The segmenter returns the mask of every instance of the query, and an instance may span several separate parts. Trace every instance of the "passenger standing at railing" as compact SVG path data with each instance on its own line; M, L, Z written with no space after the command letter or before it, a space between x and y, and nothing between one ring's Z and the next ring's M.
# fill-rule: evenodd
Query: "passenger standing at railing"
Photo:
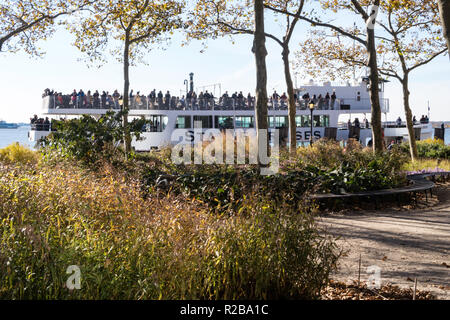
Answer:
M168 109L169 109L169 105L171 96L169 91L167 91L165 95L165 108Z
M71 101L74 108L76 108L77 98L77 94L76 89L74 89L72 94L71 95Z
M158 108L156 109L161 109L163 104L163 94L161 90L158 93L157 98L157 102Z
M118 109L120 108L119 99L121 95L119 93L117 89L113 92L112 99L113 97L113 104L114 108Z
M50 131L50 122L48 117L46 117L44 122L43 125L44 125L43 128L44 131Z
M85 95L82 89L80 89L77 95L77 102L78 108L82 108L84 104L84 99Z
M198 109L197 100L197 95L195 91L192 94L192 100L191 98L192 107L193 111L195 109Z
M86 103L88 108L92 108L92 97L91 92L89 89L86 96Z
M286 104L287 98L286 93L283 93L280 98L281 103L281 107L284 108Z
M203 95L204 102L203 105L205 109L208 109L209 107L209 103L210 95L207 90L206 90L204 94Z
M104 91L103 90L101 97L101 108L106 108L107 96L106 92Z
M139 90L136 94L135 99L135 104L137 109L141 109L142 105L142 99L140 95L140 91Z
M243 91L240 91L237 98L238 98L238 105L239 109L243 109L244 96L242 92Z
M333 89L333 92L331 96L331 104L330 109L333 110L334 110L335 103L336 101L336 97L337 99L335 91Z
M237 92L236 92L232 94L232 104L231 108L234 109L235 109L237 100Z
M64 104L64 102L62 94L60 93L58 94L57 92L56 97L56 101L57 107L62 107Z
M402 123L401 117L398 117L396 121L397 126L399 127L403 124Z
M323 99L322 94L319 94L319 97L317 98L318 104L318 109L321 110L323 109Z
M35 114L33 118L30 118L30 124L34 124L37 123L38 119L38 116L36 115Z
M279 97L280 97L276 91L277 90L275 90L272 96L273 99L274 109L278 110L279 107L278 106Z
M202 90L198 96L199 104L199 109L202 110L203 110L204 98L204 97Z
M114 108L115 104L113 96L107 93L106 108Z
M210 109L211 107L214 111L215 103L214 96L211 92L209 95L209 99Z
M325 98L325 109L328 110L330 106L330 97L329 92L327 92Z
M181 109L184 110L186 110L186 103L184 95L179 99L179 104Z
M316 95L314 93L312 100L312 102L315 104L313 105L317 105L318 100Z
M186 99L186 103L187 109L193 109L192 106L191 102L192 100L192 92L187 92Z
M154 107L156 99L156 89L155 89L153 90L152 90L148 96L148 108L150 109L154 109Z
M95 109L98 109L99 107L99 96L100 96L98 91L97 89L93 95L93 105Z
M247 100L247 105L249 109L253 108L253 96L252 98L251 93L248 93Z

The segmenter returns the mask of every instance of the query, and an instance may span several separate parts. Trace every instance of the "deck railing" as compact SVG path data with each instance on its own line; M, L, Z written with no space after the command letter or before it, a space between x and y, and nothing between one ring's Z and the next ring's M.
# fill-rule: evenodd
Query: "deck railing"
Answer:
M130 99L129 104L130 110L216 110L237 111L254 110L255 106L255 99L239 98L210 98L180 99L176 97L167 98L152 98L144 96L135 96ZM74 99L69 95L63 95L59 96L51 95L43 98L43 109L107 109L120 110L122 101L117 98L108 97L88 98L86 96L82 99ZM371 108L370 103L370 99L317 99L313 100L300 98L296 100L296 105L298 110L307 110L311 101L315 102L315 110L332 110L365 111L370 112ZM268 110L288 110L288 101L285 99L268 99ZM389 112L389 99L380 99L382 112Z
M171 99L159 98L152 98L142 96L130 98L129 105L130 110L214 110L237 111L254 110L255 106L255 99L239 98L213 98L207 99L203 98L189 99L181 99L173 97ZM116 98L101 99L99 98L72 100L71 96L67 95L59 96L51 95L43 98L43 109L107 109L120 110L122 101ZM340 110L341 103L339 99L335 100L336 101L323 99L323 101L315 101L316 106L314 110ZM278 99L278 100L269 99L268 106L269 110L288 110L288 105L287 100ZM298 110L306 110L311 100L298 99L296 105Z

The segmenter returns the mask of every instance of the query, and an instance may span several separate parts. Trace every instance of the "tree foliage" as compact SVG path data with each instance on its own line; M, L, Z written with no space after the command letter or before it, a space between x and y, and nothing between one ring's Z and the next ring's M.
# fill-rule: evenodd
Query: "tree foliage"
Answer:
M438 0L439 9L441 18L441 22L442 24L444 37L445 37L447 41L447 45L450 55L450 0Z
M129 93L130 82L129 75L129 66L139 62L143 62L144 55L155 45L169 38L168 34L181 26L180 16L184 3L174 0L165 1L161 0L153 1L147 0L143 1L135 0L97 0L91 8L91 14L86 17L82 16L80 21L69 24L69 29L76 36L75 45L86 55L90 62L98 61L105 62L105 53L110 49L110 54L123 64L123 71L124 86L123 93L123 122L125 138L124 142L126 154L131 151L131 139L128 127Z
M188 37L203 40L210 38L214 39L223 36L230 36L241 34L255 35L256 26L253 20L255 9L252 1L198 0L189 20ZM282 50L282 57L284 65L284 70L289 101L290 150L295 153L296 147L296 123L295 121L296 109L294 97L294 91L291 74L289 55L289 44L298 21L298 18L285 15L282 20L286 21L283 26L285 32L281 35L276 35L264 30L265 37L271 39L281 46ZM306 0L267 0L263 2L265 8L283 10L291 10L300 15L303 9ZM276 16L281 14L277 11L271 10ZM252 51L255 52L255 44Z
M98 0L93 4L89 15L80 15L79 19L68 25L69 30L75 35L75 46L86 55L90 62L107 62L107 52L123 64L125 44L129 45L128 57L131 65L144 62L143 58L148 51L152 49L154 45L158 44L170 38L170 32L182 25L179 16L183 7L183 3L178 1L168 1L110 0Z
M377 19L378 25L376 39L376 50L378 57L378 71L383 77L396 79L401 83L403 88L405 115L410 136L411 156L414 160L417 155L412 119L412 114L409 103L409 76L412 71L430 62L440 55L446 52L446 45L442 35L439 19L438 6L434 0L385 0L380 2L380 9ZM335 32L312 31L308 39L300 45L300 49L297 55L297 67L315 78L348 79L355 75L355 71L363 71L369 62L365 47L359 42L353 41L352 37L339 37ZM361 37L364 33L363 29L355 25L345 30L354 37ZM305 60L305 53L309 53L310 57ZM337 10L337 6L332 6L333 10ZM311 55L313 60L316 63L311 63ZM330 68L334 71L329 73Z
M392 77L402 80L405 72L409 72L429 62L444 51L445 45L439 23L439 17L435 1L429 0L422 1L416 0L406 0L386 1L380 3L380 12L377 18L378 25L377 34L377 41L378 65L380 74L386 77ZM341 37L336 31L326 32L322 30L313 30L305 41L300 44L300 48L296 55L296 68L300 69L309 75L322 80L331 79L352 79L354 67L360 71L368 65L367 56L364 45L350 37ZM361 25L348 26L345 31L354 37L363 38L365 33ZM329 68L333 68L333 72L326 71ZM315 63L311 64L311 56ZM309 57L304 57L307 52Z
M376 17L374 8L380 4L380 0L375 0L371 1L365 0L348 0L344 1L328 0L320 0L318 2L324 11L317 13L314 9L308 13L300 13L290 12L289 10L276 8L265 5L274 11L283 14L291 16L310 23L314 26L327 28L338 33L343 36L357 41L365 47L367 52L368 66L370 70L369 83L372 113L372 122L373 144L374 152L380 152L384 149L382 137L381 118L381 109L379 97L379 88L378 90L379 79L377 67L377 58L375 44L375 33L372 26L376 20ZM331 11L337 14L345 13L345 11L349 11L357 16L359 16L366 26L367 34L365 39L361 37L356 36L334 21L327 22ZM370 7L372 12L368 11Z
M58 18L69 15L77 11L87 8L94 0L3 0L0 4L0 52L15 52L22 50L33 56L41 56L43 53L37 44L39 40L45 40L55 32Z

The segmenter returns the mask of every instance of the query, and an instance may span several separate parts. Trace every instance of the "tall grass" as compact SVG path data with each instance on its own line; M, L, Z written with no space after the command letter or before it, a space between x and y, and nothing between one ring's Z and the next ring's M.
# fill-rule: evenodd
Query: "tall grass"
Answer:
M0 298L5 299L242 299L317 298L339 256L339 251L331 240L319 233L312 216L301 209L278 207L251 194L246 195L235 215L212 215L209 208L197 200L169 194L163 197L153 192L144 199L140 182L105 165L95 173L66 162L47 164L14 166L3 161L0 172ZM81 268L81 290L68 290L66 268L75 264Z

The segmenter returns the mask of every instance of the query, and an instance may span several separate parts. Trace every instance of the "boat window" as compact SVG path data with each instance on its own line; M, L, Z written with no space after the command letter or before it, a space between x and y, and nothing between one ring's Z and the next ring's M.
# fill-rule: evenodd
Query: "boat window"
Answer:
M175 128L180 129L188 129L192 128L191 123L191 116L178 116Z
M329 127L330 125L329 120L329 116L327 115L322 115L320 116L321 118L320 123L321 125L319 126L324 127Z
M310 116L304 115L300 116L296 116L296 123L297 127L309 127Z
M315 115L314 117L313 115L314 121L313 126L316 127L329 127L329 116L327 115ZM300 116L296 116L296 121L297 127L310 127L310 121L311 117L307 115L304 115Z
M234 128L233 117L225 116L216 116L215 119L215 127L219 129L232 129Z
M195 116L194 114L194 128L195 126L195 122L200 121L202 126L202 128L207 128L205 129L213 128L213 123L212 116Z
M146 118L150 121L149 122L146 126L146 131L149 132L163 132L167 126L168 122L168 117L163 115L151 115Z
M242 116L237 116L235 119L236 124L236 128L254 128L254 124L253 117L251 116L246 116L240 117Z
M288 125L288 121L287 116L273 116L269 117L269 127L273 128L273 127L277 128L281 128L289 126Z

